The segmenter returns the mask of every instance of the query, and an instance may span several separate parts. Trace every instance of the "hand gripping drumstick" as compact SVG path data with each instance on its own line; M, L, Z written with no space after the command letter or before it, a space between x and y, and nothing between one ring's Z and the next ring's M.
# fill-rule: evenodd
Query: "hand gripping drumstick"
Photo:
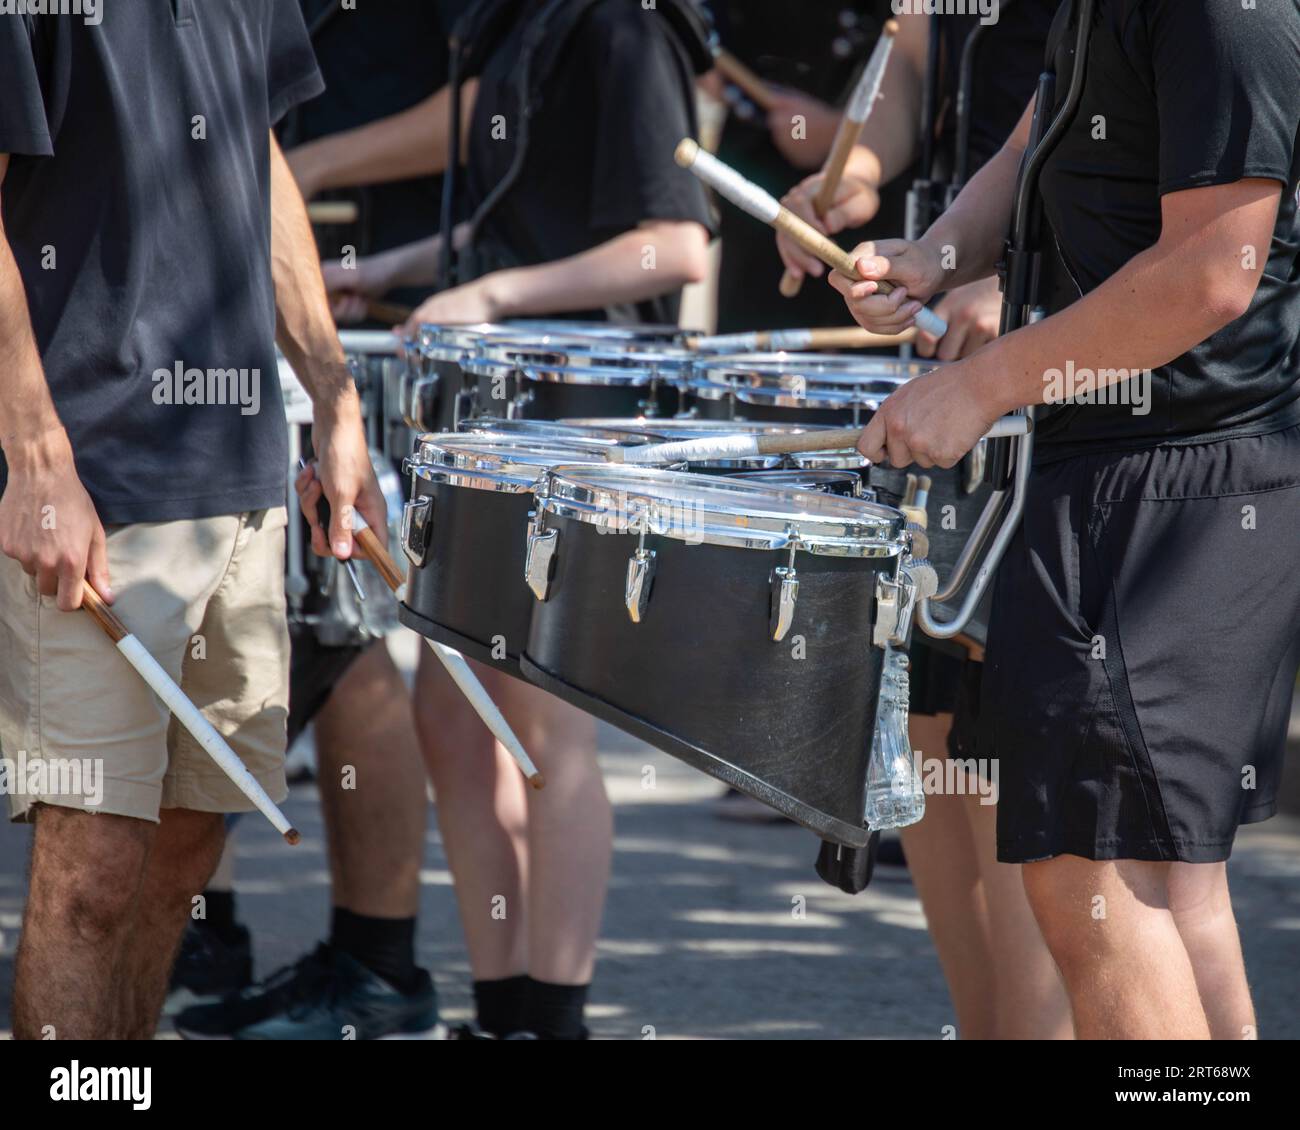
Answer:
M295 829L221 735L87 582L84 587L82 606L101 628L173 715L241 791L263 814L291 846L300 843L300 833Z
M482 721L516 761L531 786L535 789L544 788L544 779L492 699L460 653L428 637L421 637L437 656ZM386 584L400 599L404 584L404 577L381 541L364 522L359 513L354 513L354 538L361 550L375 565Z
M838 451L854 448L864 429L857 427L789 434L753 434L713 437L629 447L611 447L607 453L607 461L631 464L668 464L686 462L708 462L726 459L823 451ZM1028 416L1012 415L998 420L984 438L992 439L1022 436L1031 430L1031 422Z
M771 195L701 148L695 140L686 137L677 147L675 158L680 166L689 170L721 195L759 220L787 233L806 250L849 279L861 279L852 256L782 205ZM938 338L947 333L947 323L924 306L915 317L916 326ZM887 295L895 288L889 282L878 280L878 292Z
M896 335L876 334L857 326L749 332L687 338L687 347L700 352L739 354L756 352L883 348L913 343L917 336L914 327Z
M832 150L823 166L823 182L813 201L814 210L820 218L830 209L851 154L859 139L879 95L899 26L895 19L887 22L840 121ZM801 291L803 278L786 270L780 284L780 294L791 299Z

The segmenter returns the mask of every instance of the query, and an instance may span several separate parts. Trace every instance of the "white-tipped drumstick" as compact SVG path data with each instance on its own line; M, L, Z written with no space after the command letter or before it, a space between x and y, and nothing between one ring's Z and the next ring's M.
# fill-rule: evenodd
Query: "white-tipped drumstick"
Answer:
M886 24L840 121L832 149L823 167L823 181L812 203L816 214L821 218L829 211L849 160L879 96L899 27L896 20L890 19ZM780 293L786 297L795 297L802 287L802 277L787 270L780 283Z
M545 786L544 778L462 654L447 646L427 637L421 637L443 664L446 670L480 718L496 738L515 760L531 786L537 790ZM354 539L364 555L371 560L390 589L400 597L404 584L404 577L384 545L358 514L354 514Z
M611 447L606 454L609 462L657 465L690 462L710 462L727 459L821 451L847 450L855 447L864 429L858 427L830 429L803 433L753 434L713 437L627 447ZM1013 415L998 420L984 438L991 439L1015 437L1027 434L1033 425L1027 416Z
M722 354L726 353L737 354L759 352L883 348L909 344L915 341L917 331L913 328L896 335L876 334L857 326L745 332L686 338L687 347L702 353Z
M300 842L300 835L225 740L155 659L87 583L84 588L82 606L114 643L117 648L175 717L231 780L270 822L291 846Z
M785 208L771 195L701 148L694 139L686 138L679 143L675 155L678 164L692 172L721 195L759 220L787 233L811 254L850 279L861 279L852 256L799 217ZM940 339L947 333L947 324L931 310L923 306L914 319L918 328ZM879 293L888 295L895 287L881 279L877 284Z

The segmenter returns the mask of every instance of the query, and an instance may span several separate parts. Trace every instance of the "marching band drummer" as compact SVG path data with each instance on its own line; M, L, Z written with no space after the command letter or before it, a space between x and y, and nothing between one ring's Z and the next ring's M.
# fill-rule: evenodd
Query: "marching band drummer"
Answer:
M434 296L414 314L410 326L545 315L676 323L680 287L705 275L710 213L704 191L671 158L676 143L694 130L693 77L712 65L697 14L685 0L667 0L650 10L633 0L573 0L544 8L516 2L479 4L473 15L496 34L460 36L462 42L487 42L463 73L478 80L464 168L474 240L460 251L458 286ZM546 789L534 792L466 706L438 664L422 655L416 683L416 716L438 799L439 822L452 871L470 958L480 1027L491 1036L526 1032L548 1039L585 1038L583 1016L610 865L613 819L596 758L594 719L537 689L478 665L476 671L546 776ZM434 279L439 247L430 241L358 263L355 272L327 264L326 277L334 291ZM526 119L517 92L519 73L533 75ZM361 302L337 304L336 315L359 314Z
M358 398L333 327L304 204L270 129L291 106L320 91L321 81L298 7L285 0L251 0L238 6L149 1L104 7L95 27L72 15L0 15L0 207L0 448L0 741L8 754L93 760L102 766L103 794L20 791L10 799L15 819L35 819L29 895L16 962L13 1029L19 1038L148 1038L154 1031L183 926L221 851L224 814L252 807L79 609L85 583L96 590L218 729L273 799L283 799L288 647L284 594L286 426L276 378L276 339L313 399L317 453L336 521L329 537L340 557L350 556L349 507L382 529L386 507L369 461ZM121 79L148 71L152 99L143 111L136 86Z
M1275 808L1290 701L1300 661L1300 577L1294 559L1300 512L1300 144L1300 13L1293 4L1243 6L1221 0L1097 0L1080 110L1043 172L1044 209L1073 288L1047 318L911 383L886 401L859 443L868 458L949 467L1007 410L1039 406L1036 450L1023 519L997 576L981 711L981 753L999 761L998 858L1021 863L1030 904L1067 986L1077 1033L1083 1038L1250 1038L1255 1021L1224 867L1239 825L1267 819ZM922 238L859 247L863 275L902 284L888 298L873 294L875 283L830 277L860 324L888 333L909 325L921 302L941 291L990 275L1000 254L1029 125L1027 113L1007 144ZM1072 71L1076 5L1066 4L1053 27L1060 103ZM956 266L941 259L944 246L956 247Z
M194 1002L174 1019L181 1036L205 1039L231 1037L284 1040L333 1037L347 1025L363 1040L409 1031L413 1019L426 1029L439 1013L433 980L416 962L417 914L429 803L407 687L382 638L322 639L315 624L291 623L289 745L309 724L313 726L317 781L330 868L330 924L328 938L288 966L252 985L250 932L236 920L232 857L236 833L229 829L221 869L222 889L204 891L208 916L188 928L173 977L174 994ZM345 160L373 159L380 170L403 169L364 144L338 144L373 122L404 114L415 128L440 129L431 112L447 82L447 43L455 0L389 0L382 11L344 8L334 0L299 0L326 87L325 93L294 108L276 130L289 165L306 198L348 179ZM362 254L386 249L437 231L441 179L414 175L338 194L359 204L358 223L317 229L317 246L325 254L337 254L346 243ZM421 301L428 289L386 293L388 302ZM343 788L347 770L356 787Z
M962 1038L1042 1039L1070 1035L1068 1008L1059 976L1029 909L1018 867L997 861L995 813L975 781L968 780L955 794L929 794L925 819L901 831L900 838L948 984ZM885 93L865 127L827 214L819 217L812 204L824 180L819 172L803 180L782 199L785 205L834 238L878 219L883 189L907 178L922 140L914 117L899 106L922 104L921 79L931 61L937 65L935 170L922 169L922 177L953 178L962 163L956 115L962 52L979 22L979 15L903 13L887 76ZM997 153L1035 89L1058 0L1017 0L1004 4L998 23L984 30L973 60L967 169L977 171ZM911 651L910 729L913 747L927 760L950 754L959 765L975 757L970 740L981 666L978 655L963 660L933 647L917 632ZM916 352L948 361L971 355L997 335L1002 305L997 279L992 277L951 289L934 307L950 326L942 341L921 333ZM824 266L783 235L776 241L784 263L797 277L820 277ZM930 35L938 35L938 56L931 53Z

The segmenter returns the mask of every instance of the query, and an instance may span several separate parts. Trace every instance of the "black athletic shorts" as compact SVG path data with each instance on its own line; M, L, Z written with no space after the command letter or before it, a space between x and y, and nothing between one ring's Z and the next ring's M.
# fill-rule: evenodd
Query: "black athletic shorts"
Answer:
M291 745L325 704L337 683L368 645L332 647L322 645L311 628L291 625L290 700L286 742Z
M929 646L919 638L920 632L916 629L909 652L909 710L910 714L931 716L953 712L956 707L964 667L967 661L949 653Z
M1264 820L1274 812L1300 655L1300 427L1264 436L1077 457L1035 467L1023 522L997 577L980 715L980 754L998 760L998 859L1025 863L1066 853L1092 859L1219 861L1228 858L1238 825Z

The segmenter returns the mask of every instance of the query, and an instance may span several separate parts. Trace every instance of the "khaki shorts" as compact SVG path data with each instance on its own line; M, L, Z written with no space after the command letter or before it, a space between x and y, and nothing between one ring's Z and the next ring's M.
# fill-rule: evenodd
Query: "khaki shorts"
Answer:
M17 562L0 554L0 736L12 818L23 820L36 802L157 821L161 807L227 813L254 808L162 704L87 613L62 613L52 598L42 597ZM231 516L119 527L109 532L107 545L115 612L220 732L275 802L287 796L284 762L288 691L289 640L284 596L285 508Z

